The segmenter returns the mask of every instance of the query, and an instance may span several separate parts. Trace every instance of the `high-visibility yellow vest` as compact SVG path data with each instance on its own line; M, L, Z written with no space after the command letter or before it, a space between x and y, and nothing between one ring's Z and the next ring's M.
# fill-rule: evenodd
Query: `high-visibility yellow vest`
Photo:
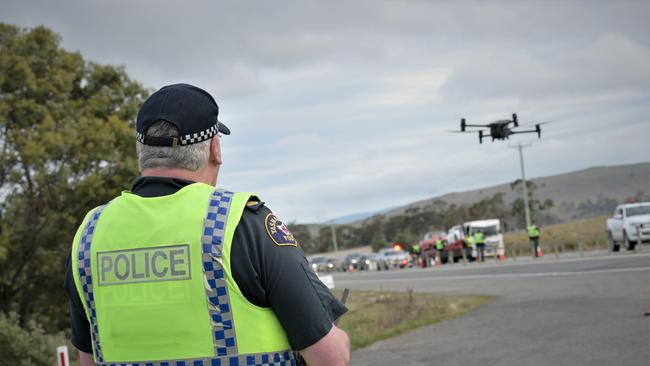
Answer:
M484 244L485 242L485 237L483 233L479 231L474 234L474 239L476 244Z
M160 197L146 198L127 192L87 214L74 239L72 257L75 282L90 323L94 357L98 365L131 364L163 366L168 365L221 365L272 364L289 365L295 362L285 333L272 309L258 307L246 299L232 277L230 256L233 234L251 194L224 191L202 183L195 183L182 188L174 194Z
M540 233L539 230L536 225L530 225L532 226L528 226L527 230L528 232L528 236L531 237L538 237Z
M436 249L439 250L439 251L444 249L444 245L442 241L443 240L437 239L435 243Z
M465 238L465 242L467 246L471 248L475 246L475 241L473 237L474 236L468 236L466 237Z

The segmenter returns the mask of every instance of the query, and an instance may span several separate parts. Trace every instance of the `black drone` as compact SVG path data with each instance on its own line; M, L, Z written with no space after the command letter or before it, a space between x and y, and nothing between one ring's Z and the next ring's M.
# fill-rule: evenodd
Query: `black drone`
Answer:
M537 133L539 138L541 138L541 124L536 124L534 130L513 131L513 129L519 127L519 125L516 113L512 113L512 120L498 120L485 125L480 125L466 124L465 118L461 119L461 132L479 132L479 143L482 143L483 137L491 137L492 141L509 139L509 135L524 133ZM466 131L466 127L490 128L490 133L485 135L483 130ZM513 127L508 126L513 123Z

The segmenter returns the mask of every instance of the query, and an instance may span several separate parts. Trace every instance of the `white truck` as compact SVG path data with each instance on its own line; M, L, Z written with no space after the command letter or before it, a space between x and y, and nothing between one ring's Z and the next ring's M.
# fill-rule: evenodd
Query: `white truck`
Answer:
M485 236L485 257L494 256L498 256L503 258L505 254L505 250L502 232L501 231L500 219L490 219L488 220L481 220L466 222L463 225L465 235L473 235L478 231L482 231ZM474 249L473 256L476 257L476 253Z
M635 246L641 242L650 241L650 202L642 202L640 203L624 204L616 207L613 218L607 219L606 225L607 227L607 235L610 247L612 251L619 251L621 242L627 250L634 250Z

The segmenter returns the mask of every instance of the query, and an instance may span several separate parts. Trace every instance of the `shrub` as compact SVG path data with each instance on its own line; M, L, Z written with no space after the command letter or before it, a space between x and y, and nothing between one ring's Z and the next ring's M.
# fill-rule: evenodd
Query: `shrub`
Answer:
M56 365L56 347L67 344L66 338L63 333L58 333L53 335L45 334L42 326L34 321L27 321L25 325L21 328L19 316L15 313L4 314L0 311L0 359L3 365L28 366L49 366Z

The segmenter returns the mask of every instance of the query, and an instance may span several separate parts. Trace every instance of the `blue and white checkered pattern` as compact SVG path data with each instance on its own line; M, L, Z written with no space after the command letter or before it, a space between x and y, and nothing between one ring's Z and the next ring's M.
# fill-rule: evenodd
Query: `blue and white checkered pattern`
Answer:
M192 144L204 141L210 139L218 133L218 122L212 126L205 130L194 133L183 135L178 138L178 144L183 146ZM141 143L145 142L146 135L136 131L136 140Z
M91 335L93 347L93 352L97 361L102 362L103 360L99 336L94 298L92 277L91 260L91 245L97 222L106 204L97 208L93 213L82 233L81 240L78 249L78 264L79 278L82 285L83 293L88 313L91 330Z
M223 243L228 213L232 200L233 192L217 189L211 195L205 220L202 238L202 262L205 281L205 286L210 316L212 320L212 332L216 356L229 356L238 354L232 315L229 299L226 280L222 262Z
M296 366L297 363L291 351L285 351L283 352L263 353L225 357L201 359L171 360L166 361L144 362L108 363L97 363L97 366Z

